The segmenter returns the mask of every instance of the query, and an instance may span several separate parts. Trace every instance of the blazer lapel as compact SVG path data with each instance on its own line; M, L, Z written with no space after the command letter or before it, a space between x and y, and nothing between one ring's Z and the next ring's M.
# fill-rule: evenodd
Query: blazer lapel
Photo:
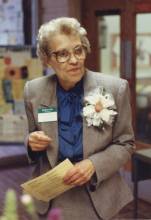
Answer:
M83 156L85 160L91 153L93 149L93 143L94 145L93 141L95 137L96 139L96 132L94 126L92 126L88 127L87 122L85 118L83 118ZM97 86L95 82L96 81L92 79L91 75L91 71L88 71L88 69L84 77L84 97L93 89Z
M52 167L53 167L56 165L58 156L58 121L54 121L52 122L46 122L42 123L42 128L48 136L50 136L52 139L53 140L51 145L47 148L47 153L48 159ZM43 107L52 107L52 106L57 108L57 103L56 86L56 80L55 76L53 76L49 78L47 85L44 92L43 93L43 97L41 97L40 106Z

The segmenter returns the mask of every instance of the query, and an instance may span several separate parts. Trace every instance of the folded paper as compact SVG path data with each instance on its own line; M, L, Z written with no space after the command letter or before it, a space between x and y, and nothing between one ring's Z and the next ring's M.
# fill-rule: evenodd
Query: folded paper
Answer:
M69 159L66 159L51 170L40 176L24 183L21 186L23 189L25 193L29 193L32 196L39 200L41 200L47 202L52 199L56 197L62 193L74 187L70 185L66 185L63 181L63 179L67 172L74 166L70 161Z

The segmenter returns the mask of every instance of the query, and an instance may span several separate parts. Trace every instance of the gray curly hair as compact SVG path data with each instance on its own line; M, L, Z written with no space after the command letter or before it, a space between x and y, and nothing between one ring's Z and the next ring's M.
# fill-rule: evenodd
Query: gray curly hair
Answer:
M59 33L61 34L72 35L76 34L79 35L82 44L84 44L87 50L87 52L90 52L90 45L89 41L87 37L87 32L81 25L78 21L78 20L74 18L65 17L61 17L52 20L42 25L39 30L37 38L37 55L40 59L44 66L47 66L48 60L50 57L50 49L51 51L50 45L51 37Z

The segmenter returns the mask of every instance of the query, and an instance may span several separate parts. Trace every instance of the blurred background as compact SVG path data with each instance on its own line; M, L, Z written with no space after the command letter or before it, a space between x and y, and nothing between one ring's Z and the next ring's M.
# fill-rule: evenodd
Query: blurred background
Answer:
M48 21L53 18L65 16L74 17L78 19L83 25L86 28L91 45L92 52L87 58L87 67L93 70L98 71L128 80L130 88L133 119L133 123L136 139L136 149L151 149L151 24L151 1L149 0L55 0L0 0L0 167L1 171L0 178L0 209L2 212L5 193L8 188L14 188L21 195L21 190L18 185L26 180L30 174L30 169L27 168L26 152L24 148L23 142L27 132L27 124L24 107L23 98L23 89L26 81L47 74L51 74L52 70L43 67L36 55L36 40L37 32L41 24ZM148 203L142 203L151 206L151 200L150 179L139 183L139 198ZM133 183L131 179L132 170L130 161L121 171L123 176L133 190ZM151 219L151 212L145 217Z

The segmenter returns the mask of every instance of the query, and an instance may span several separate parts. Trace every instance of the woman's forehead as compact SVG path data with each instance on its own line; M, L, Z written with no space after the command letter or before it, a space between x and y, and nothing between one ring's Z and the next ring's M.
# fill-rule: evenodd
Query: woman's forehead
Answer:
M79 36L77 35L68 35L62 34L58 34L54 36L51 39L50 43L50 47L52 50L56 50L67 49L73 48L78 45L81 44L81 40Z

